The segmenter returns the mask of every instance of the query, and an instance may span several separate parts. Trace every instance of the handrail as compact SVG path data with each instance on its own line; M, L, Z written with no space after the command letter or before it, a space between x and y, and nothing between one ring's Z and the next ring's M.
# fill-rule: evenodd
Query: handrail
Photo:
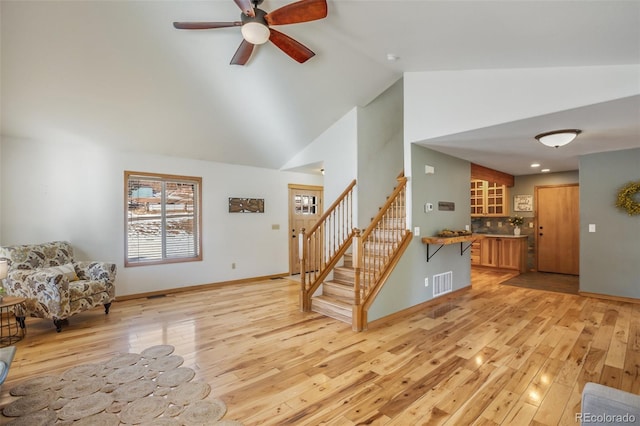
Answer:
M362 238L367 238L373 231L382 218L383 218L399 194L404 193L405 188L406 186L407 178L403 176L396 178L399 184L394 190L385 203L380 209L377 215L375 216L370 224L362 235Z
M303 228L299 240L300 268L301 278L300 301L301 310L306 312L311 310L311 297L322 282L336 265L351 244L353 236L353 189L357 183L354 179L331 206L325 212L318 221L308 232Z
M337 209L340 204L347 196L349 194L356 184L356 180L354 179L332 204L318 220L314 226L308 231L308 234L312 234L327 218L333 211Z
M352 328L356 331L362 331L367 326L367 311L410 243L412 234L406 227L406 187L407 179L402 174L396 179L399 183L365 231L353 227L353 190L357 181L352 181L339 197L321 217L308 233L303 228L300 237L301 286L300 295L301 311L311 311L311 297L346 252L349 247L353 247L354 293L352 312Z
M354 296L354 303L352 315L352 325L354 330L359 331L366 327L366 313L384 283L410 243L412 234L406 227L406 177L402 176L397 179L399 184L389 197L378 213L364 232L356 232L354 246L354 267L355 271Z

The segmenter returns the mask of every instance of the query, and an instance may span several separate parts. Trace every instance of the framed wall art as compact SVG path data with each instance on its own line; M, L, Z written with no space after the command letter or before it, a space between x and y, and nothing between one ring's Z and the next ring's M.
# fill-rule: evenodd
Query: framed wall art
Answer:
M264 213L264 199L250 198L237 198L229 197L229 213Z
M513 212L533 212L533 195L515 195L514 197Z

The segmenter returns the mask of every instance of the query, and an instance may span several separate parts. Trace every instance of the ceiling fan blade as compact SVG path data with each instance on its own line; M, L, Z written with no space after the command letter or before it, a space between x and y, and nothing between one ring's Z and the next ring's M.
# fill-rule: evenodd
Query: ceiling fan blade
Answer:
M241 43L233 57L230 63L232 65L245 65L249 59L254 49L254 44L250 43L243 39L242 43Z
M315 55L315 53L303 45L292 38L282 33L270 28L270 36L269 40L272 42L285 53L298 62L303 63Z
M246 16L255 17L255 13L253 7L251 3L251 0L234 0L234 1Z
M237 21L233 22L174 22L173 25L176 29L182 29L195 30L208 29L223 28L228 27L241 26L243 22Z
M278 25L291 24L311 21L321 19L327 17L327 5L326 0L301 0L296 2L286 5L271 12L266 15L265 19L269 25Z

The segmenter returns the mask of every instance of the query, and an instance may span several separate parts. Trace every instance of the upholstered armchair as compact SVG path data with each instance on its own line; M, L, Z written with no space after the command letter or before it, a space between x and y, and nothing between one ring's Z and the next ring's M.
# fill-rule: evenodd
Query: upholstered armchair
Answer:
M103 304L106 315L115 296L116 265L112 263L89 261L75 261L73 254L73 249L69 242L57 241L40 244L0 247L0 260L6 260L8 264L8 273L3 285L7 295L27 298L24 304L16 305L15 314L22 328L26 316L52 319L57 331L61 331L63 322L73 315Z

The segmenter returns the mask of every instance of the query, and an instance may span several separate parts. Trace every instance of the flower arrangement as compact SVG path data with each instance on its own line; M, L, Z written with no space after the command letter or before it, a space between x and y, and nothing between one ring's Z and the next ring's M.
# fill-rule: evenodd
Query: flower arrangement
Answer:
M524 221L524 218L521 216L513 216L515 217L510 217L508 220L511 225L517 227L523 225Z

